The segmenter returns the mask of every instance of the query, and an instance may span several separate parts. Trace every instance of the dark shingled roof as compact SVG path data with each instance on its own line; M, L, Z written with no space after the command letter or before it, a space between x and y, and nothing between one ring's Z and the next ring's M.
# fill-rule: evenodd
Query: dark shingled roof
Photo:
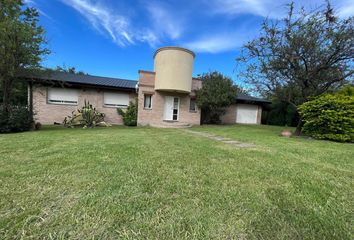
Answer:
M246 94L240 93L238 93L236 97L236 101L240 100L243 101L253 102L266 103L271 103L270 101L263 99L250 96Z
M49 73L43 74L42 76L38 77L36 77L37 79L64 82L89 85L93 85L105 87L123 88L130 89L135 89L136 85L138 81L122 79L115 78L103 77L88 75L84 75L62 72L51 72Z

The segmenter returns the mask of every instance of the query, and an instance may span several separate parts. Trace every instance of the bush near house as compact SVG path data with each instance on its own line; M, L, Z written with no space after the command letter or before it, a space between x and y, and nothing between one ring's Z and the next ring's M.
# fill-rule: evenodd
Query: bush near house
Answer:
M3 106L0 106L0 133L4 133L17 132L27 131L31 129L33 124L32 115L30 111L27 106L12 106L10 107L10 111L8 112L4 110Z
M303 129L304 133L318 139L325 139L342 142L354 142L354 96L346 93L346 89L336 94L327 94L305 103L299 107L300 112L305 123Z
M137 112L138 108L137 104L137 100L134 101L136 102L130 102L128 107L126 108L128 109L122 109L118 108L117 110L118 114L122 116L124 125L129 126L137 126Z
M196 102L202 113L202 123L218 124L222 122L220 118L225 112L225 108L229 107L235 100L237 93L240 89L235 85L230 77L225 76L221 73L216 71L212 71L214 72L205 73L200 77L203 83L202 88L196 91Z
M92 128L98 126L107 126L107 125L104 121L104 117L105 117L104 113L101 113L96 110L90 103L85 101L83 107L72 113L72 116L65 117L63 124L64 126L73 128L74 127Z

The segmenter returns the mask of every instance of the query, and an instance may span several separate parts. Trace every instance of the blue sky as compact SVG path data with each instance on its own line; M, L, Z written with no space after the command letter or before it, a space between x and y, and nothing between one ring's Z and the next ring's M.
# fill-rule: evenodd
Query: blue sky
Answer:
M73 66L90 74L94 75L116 77L136 80L138 76L138 69L153 70L153 54L156 48L164 46L177 46L186 47L196 52L194 75L213 70L218 70L231 77L238 83L235 68L236 64L235 60L243 44L258 34L261 22L266 17L274 19L281 19L286 12L285 6L289 1L283 0L157 0L25 0L26 3L37 8L40 12L40 23L47 30L48 47L53 51L45 60L43 64L48 67L63 66ZM332 2L340 16L346 17L354 14L354 0L337 0ZM294 2L297 7L304 6L308 9L314 9L324 4L323 0L300 0Z

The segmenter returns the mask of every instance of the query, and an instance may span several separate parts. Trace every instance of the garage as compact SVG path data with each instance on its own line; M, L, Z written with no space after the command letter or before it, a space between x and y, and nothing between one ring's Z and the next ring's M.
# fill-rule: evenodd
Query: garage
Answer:
M257 124L258 110L258 105L244 104L237 104L236 115L236 123L249 124Z

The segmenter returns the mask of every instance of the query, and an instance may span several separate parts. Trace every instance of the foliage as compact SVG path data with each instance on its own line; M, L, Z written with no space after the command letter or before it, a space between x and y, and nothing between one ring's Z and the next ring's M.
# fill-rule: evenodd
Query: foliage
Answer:
M138 109L137 100L134 101L136 102L130 102L128 107L125 109L117 108L117 110L118 114L122 116L124 125L129 126L137 126L137 113Z
M225 113L225 108L231 105L235 100L238 90L231 79L216 71L202 74L201 79L203 83L202 88L196 91L196 102L198 106L202 111L202 123L220 123L220 117Z
M313 137L319 139L325 139L342 142L354 142L354 96L341 93L336 94L327 94L305 103L299 107L300 112L305 123L303 129L304 132Z
M44 29L38 25L38 11L34 8L29 8L25 7L22 0L0 0L0 81L2 92L3 111L10 111L10 106L14 84L19 78L25 70L34 70L40 68L40 63L43 56L49 53L49 50L44 47L46 42L44 35Z
M286 102L285 102L274 100L270 106L270 110L268 111L263 111L262 114L262 123L265 124L271 125L288 126L296 126L299 118L297 111L297 109L293 105Z
M63 66L58 66L55 68L50 70L55 71L69 73L80 75L89 75L83 71L79 71L74 67L66 67L65 65Z
M354 85L347 85L343 86L338 92L337 90L337 94L349 96L354 96Z
M0 105L0 133L5 133L18 132L27 131L31 129L33 124L32 115L29 110L27 106L11 106L10 111L5 111L4 107Z
M28 90L27 92L28 85L26 81L15 81L12 85L12 87L10 99L11 105L15 105L15 106L19 105L24 106L22 105L27 105L28 101ZM0 84L0 96L3 96L3 91L1 83ZM0 97L0 104L3 104L3 99L4 98Z
M92 128L98 126L102 126L106 125L104 122L104 113L101 113L96 110L90 103L85 101L84 104L82 108L72 112L72 116L65 117L64 121L63 122L64 126L73 128L74 127Z
M309 100L313 97L317 96L337 88L351 80L354 72L352 62L354 58L354 43L353 39L354 31L354 17L350 17L346 19L337 18L332 7L328 2L327 8L319 8L318 10L308 13L304 9L299 13L294 13L293 2L289 6L289 12L287 17L282 21L266 19L262 25L260 37L248 42L244 47L241 56L237 60L239 64L247 64L247 70L241 72L240 77L243 77L247 83L252 84L257 90L265 95L275 96L280 101L285 101L296 107ZM298 125L297 132L300 133L301 127L301 119Z

